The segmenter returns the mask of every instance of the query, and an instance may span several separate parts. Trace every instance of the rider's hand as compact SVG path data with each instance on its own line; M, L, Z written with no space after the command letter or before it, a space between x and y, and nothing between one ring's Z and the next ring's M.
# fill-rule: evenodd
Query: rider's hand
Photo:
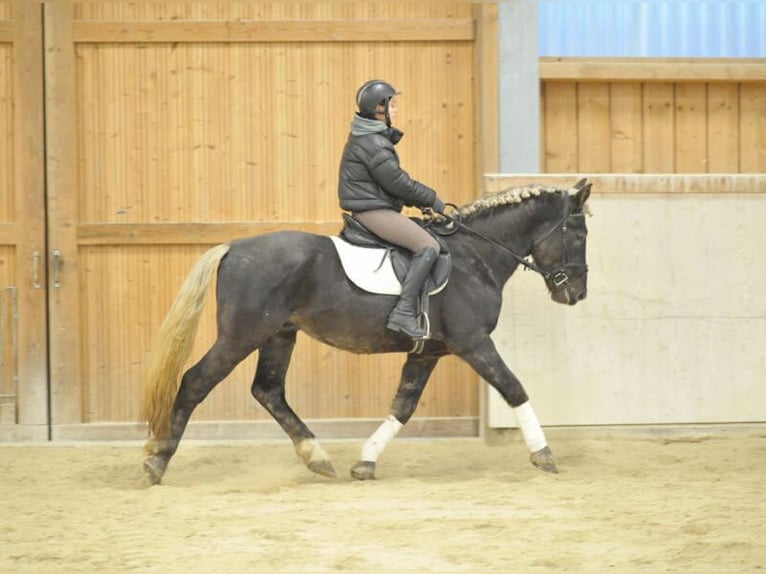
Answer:
M432 209L437 213L441 215L445 215L446 204L441 200L437 197L434 202Z

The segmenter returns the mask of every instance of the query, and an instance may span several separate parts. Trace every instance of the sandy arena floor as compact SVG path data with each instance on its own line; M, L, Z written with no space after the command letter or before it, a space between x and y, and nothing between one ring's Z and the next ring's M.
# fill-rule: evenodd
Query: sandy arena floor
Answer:
M766 569L766 429L757 427L747 431L694 431L651 436L611 432L583 434L562 429L548 436L562 473L548 476L532 467L518 438L500 446L489 446L478 439L448 440L395 439L379 462L376 482L354 482L347 473L357 458L363 441L323 442L340 476L333 480L314 475L298 462L288 441L220 444L183 442L160 487L145 488L141 470L142 452L137 445L1 446L0 572L164 572L213 573L350 570L363 572L498 571L522 570L586 572L602 571L747 572Z

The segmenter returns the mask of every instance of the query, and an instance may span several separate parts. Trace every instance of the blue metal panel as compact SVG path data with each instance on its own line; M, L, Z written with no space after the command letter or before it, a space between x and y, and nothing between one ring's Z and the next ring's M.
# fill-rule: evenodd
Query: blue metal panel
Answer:
M766 57L766 0L731 2L706 0L697 2L645 1L606 2L579 0L547 1L539 2L540 56L625 57Z

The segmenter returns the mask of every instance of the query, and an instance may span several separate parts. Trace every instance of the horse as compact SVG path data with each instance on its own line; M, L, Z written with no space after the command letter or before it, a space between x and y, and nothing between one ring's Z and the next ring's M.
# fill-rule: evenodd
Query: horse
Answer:
M259 354L251 394L277 422L292 441L296 453L310 471L329 477L337 476L332 462L312 431L291 408L285 397L285 380L298 330L332 347L355 353L407 353L389 415L363 445L360 460L351 468L351 475L358 480L374 479L378 456L413 414L431 373L441 358L452 353L466 362L513 407L533 465L543 471L558 473L556 462L524 387L498 353L491 337L499 318L503 287L520 265L540 274L554 302L573 306L587 296L586 225L587 200L592 184L583 179L570 189L532 185L489 194L461 207L454 206L451 216L431 215L432 220L451 232L440 235L453 260L447 287L430 297L430 337L416 351L409 336L386 329L386 320L398 297L366 293L347 279L331 237L293 230L282 230L235 240L210 248L192 267L162 323L148 358L140 417L149 430L143 469L150 486L160 483L194 410L241 361L257 350ZM191 350L213 275L217 274L216 304L217 338L202 358L180 376Z

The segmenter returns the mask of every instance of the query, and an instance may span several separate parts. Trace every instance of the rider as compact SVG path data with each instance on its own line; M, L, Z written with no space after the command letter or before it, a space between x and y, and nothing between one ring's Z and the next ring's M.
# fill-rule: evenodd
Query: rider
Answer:
M381 239L405 248L413 253L411 265L404 279L399 300L388 318L387 327L393 331L402 332L413 338L428 337L428 331L417 323L417 302L422 289L437 258L440 248L439 243L425 230L401 212L404 205L424 208L429 207L439 214L444 213L445 204L431 188L413 179L401 168L395 147L404 133L392 126L392 119L397 115L397 91L390 83L380 80L370 80L358 89L356 96L357 111L351 125L351 131L344 149L340 165L338 194L341 208L352 213L353 217Z

